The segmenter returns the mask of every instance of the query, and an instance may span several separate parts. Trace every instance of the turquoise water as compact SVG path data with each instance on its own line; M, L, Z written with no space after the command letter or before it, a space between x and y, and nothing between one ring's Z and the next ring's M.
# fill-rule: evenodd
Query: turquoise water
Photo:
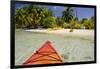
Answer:
M73 62L88 61L93 61L94 59L94 35L85 35L81 36L83 35L78 36L74 35L69 35L65 34L67 35L56 34L52 34L48 33L50 34L42 33L31 32L21 31L16 31L15 34L15 63L16 65L20 65L24 62L38 49L48 40L51 41L51 42L53 46L57 51L62 58L63 62Z

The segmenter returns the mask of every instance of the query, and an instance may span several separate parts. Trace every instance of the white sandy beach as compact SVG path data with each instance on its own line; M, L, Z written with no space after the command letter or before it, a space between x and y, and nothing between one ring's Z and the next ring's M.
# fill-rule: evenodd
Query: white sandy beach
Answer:
M29 29L31 30L26 30L24 31L30 32L34 32L47 33L59 34L70 35L94 35L94 30L90 30L82 29L74 29L74 31L72 32L70 32L70 29L66 29L58 30L53 30L41 29Z

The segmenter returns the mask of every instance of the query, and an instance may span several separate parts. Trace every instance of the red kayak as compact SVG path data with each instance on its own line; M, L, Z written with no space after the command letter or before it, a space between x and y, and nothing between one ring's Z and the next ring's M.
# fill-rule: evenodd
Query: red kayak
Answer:
M52 46L50 41L46 41L44 45L38 50L37 49L36 53L33 54L28 60L23 63L23 65L27 65L40 64L49 64L58 63L62 63L63 62L61 58L57 52L53 47L54 46Z

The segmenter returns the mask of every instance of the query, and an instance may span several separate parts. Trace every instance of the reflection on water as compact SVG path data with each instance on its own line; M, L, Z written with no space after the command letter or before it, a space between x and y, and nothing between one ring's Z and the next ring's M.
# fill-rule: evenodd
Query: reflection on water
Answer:
M30 32L20 31L16 31L15 34L15 64L18 65L23 64L21 63L26 62L24 61L28 59L26 58L29 58L36 50L42 46L42 44L44 44L47 40L51 41L51 42L53 46L57 51L62 58L64 62L72 62L87 61L93 61L94 59L94 39L93 35L89 35L81 36L83 35L77 36L67 35L66 33L66 35L50 34L42 33Z

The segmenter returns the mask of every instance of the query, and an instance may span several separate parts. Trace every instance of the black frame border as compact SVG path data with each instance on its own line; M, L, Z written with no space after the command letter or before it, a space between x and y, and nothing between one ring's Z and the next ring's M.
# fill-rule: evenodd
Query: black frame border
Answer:
M96 17L97 10L96 12L97 8L96 5L89 5L75 4L60 3L45 2L41 2L31 1L11 1L10 4L11 2L10 7L10 19L11 17L10 22L11 20L10 25L11 23L10 28L10 50L11 48L10 53L10 67L11 69L20 68L24 68L39 67L45 67L46 65L46 67L50 66L54 66L67 65L73 65L88 64L92 64L97 62L97 52L95 51L97 51L96 47L97 45L97 41L96 43L97 39L97 33L96 35L97 31L97 19L96 21L97 17L96 19L97 15ZM95 18L95 22L94 35L94 61L90 61L78 62L72 62L68 63L70 62L66 63L56 64L51 64L37 65L26 65L28 66L15 65L15 27L13 21L14 23L14 19L15 7L15 3L24 3L22 4L31 3L33 4L34 2L34 4L47 5L64 6L81 7L94 8L95 15L94 13Z

